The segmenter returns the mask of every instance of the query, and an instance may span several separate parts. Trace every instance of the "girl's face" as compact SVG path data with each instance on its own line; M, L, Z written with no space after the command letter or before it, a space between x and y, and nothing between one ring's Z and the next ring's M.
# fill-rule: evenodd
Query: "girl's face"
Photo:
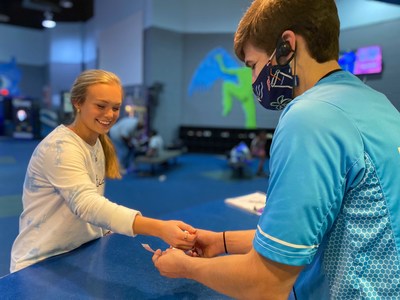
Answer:
M106 134L115 123L119 116L122 99L122 94L121 87L116 84L95 84L88 87L85 101L81 104L75 105L79 112L75 120L75 126L79 135L89 144L94 145L97 139L100 134Z

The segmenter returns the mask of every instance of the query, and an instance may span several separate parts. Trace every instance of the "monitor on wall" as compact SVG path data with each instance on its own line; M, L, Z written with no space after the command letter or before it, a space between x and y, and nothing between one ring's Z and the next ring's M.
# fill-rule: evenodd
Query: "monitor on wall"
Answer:
M73 108L70 97L70 92L62 92L62 104L63 112L66 113L71 113L73 112Z
M358 49L340 53L339 59L339 63L342 69L346 70L356 75L361 75L378 74L382 73L382 68L383 64L382 59L382 50L380 46L376 45L372 46L369 46L357 48Z

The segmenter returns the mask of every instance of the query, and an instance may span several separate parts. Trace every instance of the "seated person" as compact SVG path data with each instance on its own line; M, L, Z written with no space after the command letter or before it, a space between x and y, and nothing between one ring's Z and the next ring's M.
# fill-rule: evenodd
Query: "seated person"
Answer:
M245 142L240 142L238 145L234 146L230 152L229 163L232 165L237 165L243 163L247 163L250 161L251 157L250 151L248 147Z
M149 135L148 148L146 152L146 156L151 157L160 156L164 150L164 145L162 137L159 135L157 131L153 129L153 130L150 131Z
M242 141L238 144L232 148L229 154L229 164L232 168L234 172L234 177L243 177L245 172L245 168L249 163L251 159L251 155L250 150L246 144L246 143Z
M250 146L252 156L258 158L259 160L256 175L262 177L266 177L267 175L264 171L264 164L266 160L267 155L266 150L266 143L267 139L265 131L260 131L253 139Z

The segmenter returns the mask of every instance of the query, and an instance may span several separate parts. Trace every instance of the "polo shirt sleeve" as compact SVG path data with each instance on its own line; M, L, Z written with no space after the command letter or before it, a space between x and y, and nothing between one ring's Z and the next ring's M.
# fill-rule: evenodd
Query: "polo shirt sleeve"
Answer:
M279 124L276 129L271 147L270 172L270 177L266 207L259 221L253 243L255 250L265 257L280 263L300 266L311 262L323 238L332 226L336 217L339 213L345 192L357 184L362 176L364 167L363 156L363 144L357 128L344 112L331 104L320 101L299 101L289 105L282 114Z

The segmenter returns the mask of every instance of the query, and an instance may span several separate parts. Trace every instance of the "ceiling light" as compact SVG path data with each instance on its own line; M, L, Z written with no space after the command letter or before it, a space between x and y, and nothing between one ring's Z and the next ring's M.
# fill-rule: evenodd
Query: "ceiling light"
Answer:
M46 28L54 28L56 26L56 22L53 19L53 14L50 12L46 11L44 14L45 19L42 22L42 26Z
M59 3L60 6L67 9L72 8L74 5L72 1L70 0L60 0Z

